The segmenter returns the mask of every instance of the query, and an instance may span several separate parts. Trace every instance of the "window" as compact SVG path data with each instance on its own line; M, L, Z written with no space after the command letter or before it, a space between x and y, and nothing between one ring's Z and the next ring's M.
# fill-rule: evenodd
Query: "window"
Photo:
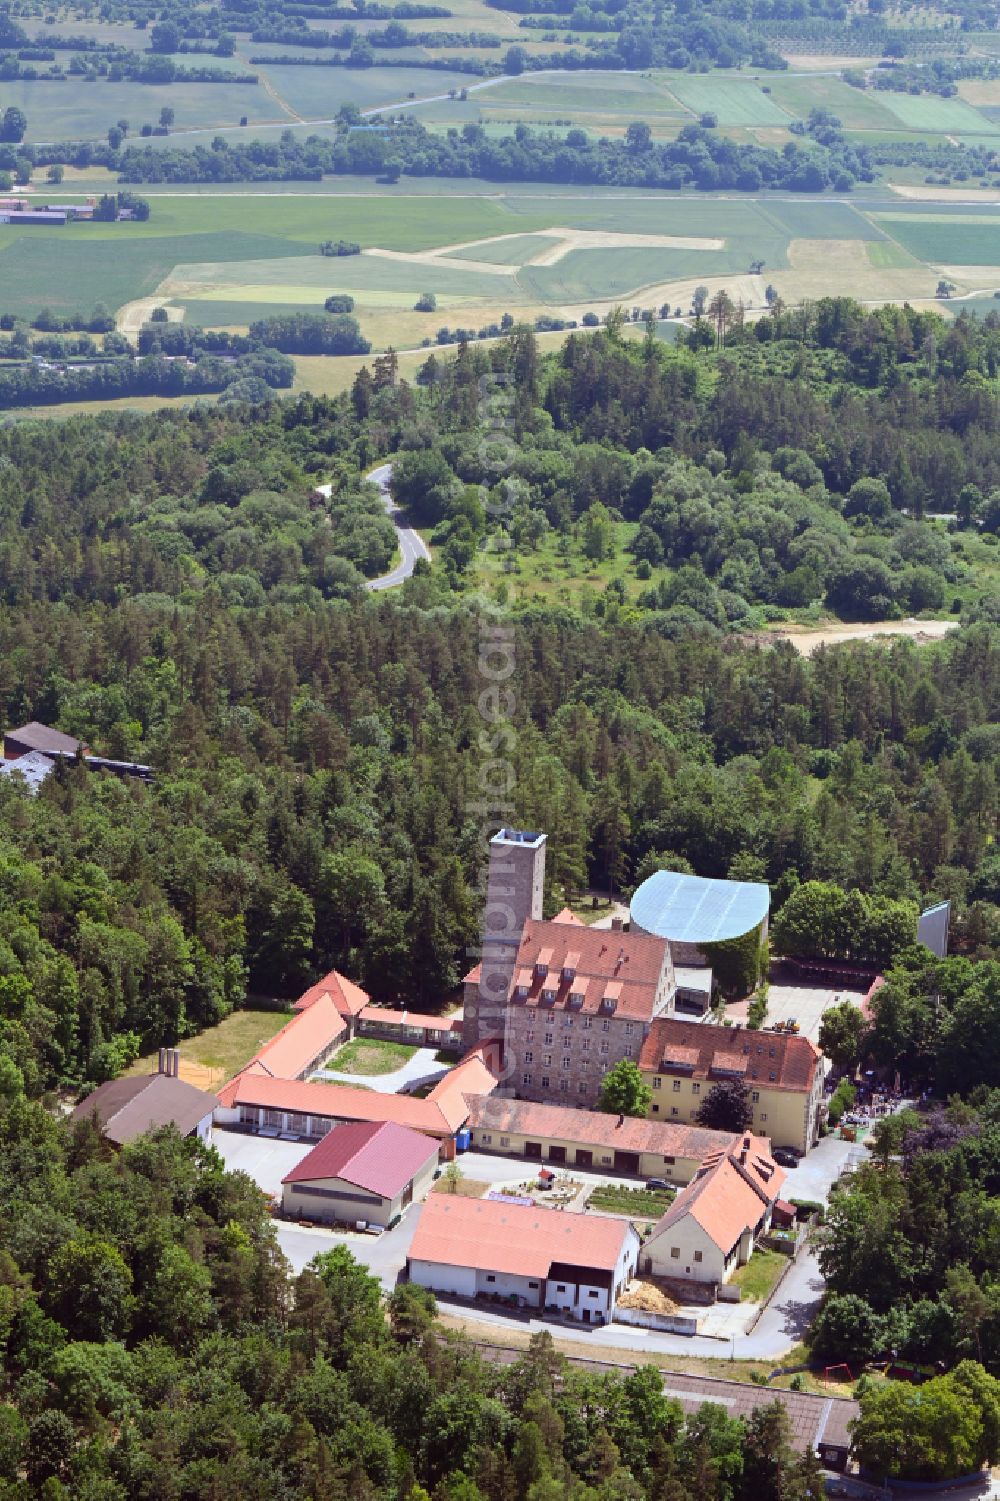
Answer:
M282 1112L272 1109L265 1109L264 1114L264 1119L266 1127L276 1127L281 1128L283 1124Z
M624 1056L630 1058L633 1056L633 1048L631 1044L628 1044L624 1049Z
M529 991L529 987L525 985L517 985L516 992L517 998L523 1000L527 998Z
M572 1038L565 1036L563 1039L563 1048L568 1049L572 1047Z
M537 1281L529 1281L528 1284L529 1289L537 1289L539 1285Z
M607 1032L610 1030L610 1020L606 1018L602 1022L603 1030Z
M484 1144L488 1144L492 1143L492 1135L490 1134L483 1133L480 1138Z
M563 1028L571 1028L573 1025L573 1017L568 1014L564 1014L562 1021Z
M761 1122L766 1122L767 1118L767 1114L766 1113L761 1113L759 1118Z
M672 1088L673 1092L680 1092L681 1088L681 1081L678 1079L674 1079L672 1082Z
M752 1103L758 1103L760 1098L759 1091L752 1091L751 1095Z
M496 1279L495 1274L487 1274L486 1279L487 1283L495 1283Z
M557 1284L556 1289L557 1293L566 1293L566 1286L563 1284Z
M563 1078L560 1082L560 1092L568 1092L570 1080Z
M602 1155L601 1160L602 1164L609 1165L611 1164L613 1160L612 1156L608 1155Z
M292 1132L299 1134L307 1134L308 1119L305 1115L293 1113L289 1119L289 1127Z
M546 1032L543 1039L545 1046L551 1046L553 1039L553 1032Z
M594 1290L589 1290L587 1294L588 1298L596 1299L599 1295L598 1291Z
M701 1086L697 1081L692 1084L692 1094L696 1096L700 1094L700 1090Z
M551 988L544 988L542 992L543 1000L549 1004L554 1003L556 996L556 991Z
M584 1081L580 1081L578 1085L578 1093L582 1094L586 1094L588 1090L588 1084Z
M582 1025L584 1030L588 1030L592 1028L592 1019L589 1017L584 1017L582 1021Z
M562 1059L562 1068L566 1070L570 1069L572 1062L572 1058L566 1054Z
M680 1249L677 1247L671 1247L670 1254L672 1259L679 1259L680 1255Z
M524 1063L533 1063L533 1052L529 1050L524 1053Z
M551 1066L552 1062L552 1054L544 1054L542 1061L544 1066Z
M501 1136L498 1143L502 1146L510 1146L510 1140L509 1136Z
M634 1024L628 1021L625 1025L625 1031L626 1035L630 1036L634 1034Z
M776 1081L776 1072L772 1070L769 1073L769 1078L772 1082Z
M530 1086L532 1083L532 1073L524 1073L522 1076L522 1081L523 1085Z
M525 1033L525 1039L526 1043L532 1043L534 1040L534 1031L530 1029Z
M584 1052L588 1052L590 1048L590 1038L583 1038L581 1045L581 1050Z
M540 1082L543 1089L547 1089L550 1085L550 1081L548 1076L543 1075Z
M694 1262L701 1262L703 1259L703 1252L700 1250L696 1250L694 1253Z
M651 1107L653 1113L659 1113L660 1107L658 1102L654 1102Z
M600 1052L603 1054L607 1054L609 1050L609 1045L607 1040L602 1040L600 1044Z
M671 1107L671 1117L678 1117L679 1113L678 1107L674 1106L675 1107Z
M660 1076L656 1075L653 1080L653 1086L654 1090L660 1089L662 1084L662 1080Z

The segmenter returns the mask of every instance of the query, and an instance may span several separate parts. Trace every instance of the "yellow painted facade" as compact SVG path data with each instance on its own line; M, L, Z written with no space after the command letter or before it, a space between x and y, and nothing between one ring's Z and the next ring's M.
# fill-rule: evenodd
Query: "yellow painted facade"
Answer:
M770 1138L773 1147L790 1147L802 1152L808 1151L817 1138L817 1117L822 1098L822 1068L817 1066L811 1091L797 1091L771 1088L759 1081L747 1080L753 1109L752 1129L755 1135ZM670 1124L694 1124L698 1110L713 1086L714 1081L643 1070L644 1075L653 1090L653 1098L648 1118Z

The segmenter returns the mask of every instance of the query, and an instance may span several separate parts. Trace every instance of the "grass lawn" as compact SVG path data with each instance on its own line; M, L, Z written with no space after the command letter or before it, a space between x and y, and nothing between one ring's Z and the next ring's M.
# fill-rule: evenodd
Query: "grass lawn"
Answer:
M219 1074L219 1083L225 1082L247 1063L254 1054L290 1020L291 1013L274 1010L243 1009L236 1011L217 1025L179 1044L182 1074L186 1062ZM156 1070L159 1055L155 1052L138 1059L127 1072L131 1075L141 1075Z
M654 1191L623 1186L601 1186L593 1191L587 1201L589 1208L610 1214L629 1215L638 1219L655 1221L669 1208L675 1197L674 1191Z
M790 1259L779 1252L770 1250L755 1250L749 1261L735 1272L731 1280L732 1285L739 1287L742 1301L763 1302L770 1296L779 1277Z
M367 1038L356 1038L341 1048L328 1065L338 1072L370 1076L389 1074L402 1067L419 1050L414 1046Z
M1000 125L994 125L982 114L964 100L957 98L942 99L936 96L904 94L886 90L880 93L888 110L905 125L913 129L938 132L988 135L1000 133Z

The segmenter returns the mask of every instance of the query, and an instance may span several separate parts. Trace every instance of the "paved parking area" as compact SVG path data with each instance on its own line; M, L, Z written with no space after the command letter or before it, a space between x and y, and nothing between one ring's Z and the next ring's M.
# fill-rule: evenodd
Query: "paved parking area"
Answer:
M212 1143L223 1157L228 1170L246 1172L264 1192L280 1195L282 1178L312 1149L312 1143L299 1143L223 1130L217 1127L212 1130Z
M800 1034L817 1043L823 1012L842 1001L848 1001L860 1007L864 997L863 992L832 986L803 985L771 982L768 994L768 1007L765 1025L769 1027L777 1022L795 1019L799 1024ZM726 1009L732 1019L745 1021L747 1011L746 1002L739 1002Z

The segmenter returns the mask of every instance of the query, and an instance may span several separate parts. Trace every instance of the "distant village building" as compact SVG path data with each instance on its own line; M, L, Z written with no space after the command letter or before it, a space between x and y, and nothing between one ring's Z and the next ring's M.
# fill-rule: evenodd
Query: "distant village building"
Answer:
M49 756L74 756L87 750L78 739L36 721L32 721L22 726L5 732L3 743L4 759L10 761L32 752L40 753Z
M78 762L89 770L107 772L123 778L152 782L154 773L148 765L93 755L81 741L35 720L5 734L3 744L3 765L0 770L9 775L16 771L23 776L30 792L34 795L59 760Z

